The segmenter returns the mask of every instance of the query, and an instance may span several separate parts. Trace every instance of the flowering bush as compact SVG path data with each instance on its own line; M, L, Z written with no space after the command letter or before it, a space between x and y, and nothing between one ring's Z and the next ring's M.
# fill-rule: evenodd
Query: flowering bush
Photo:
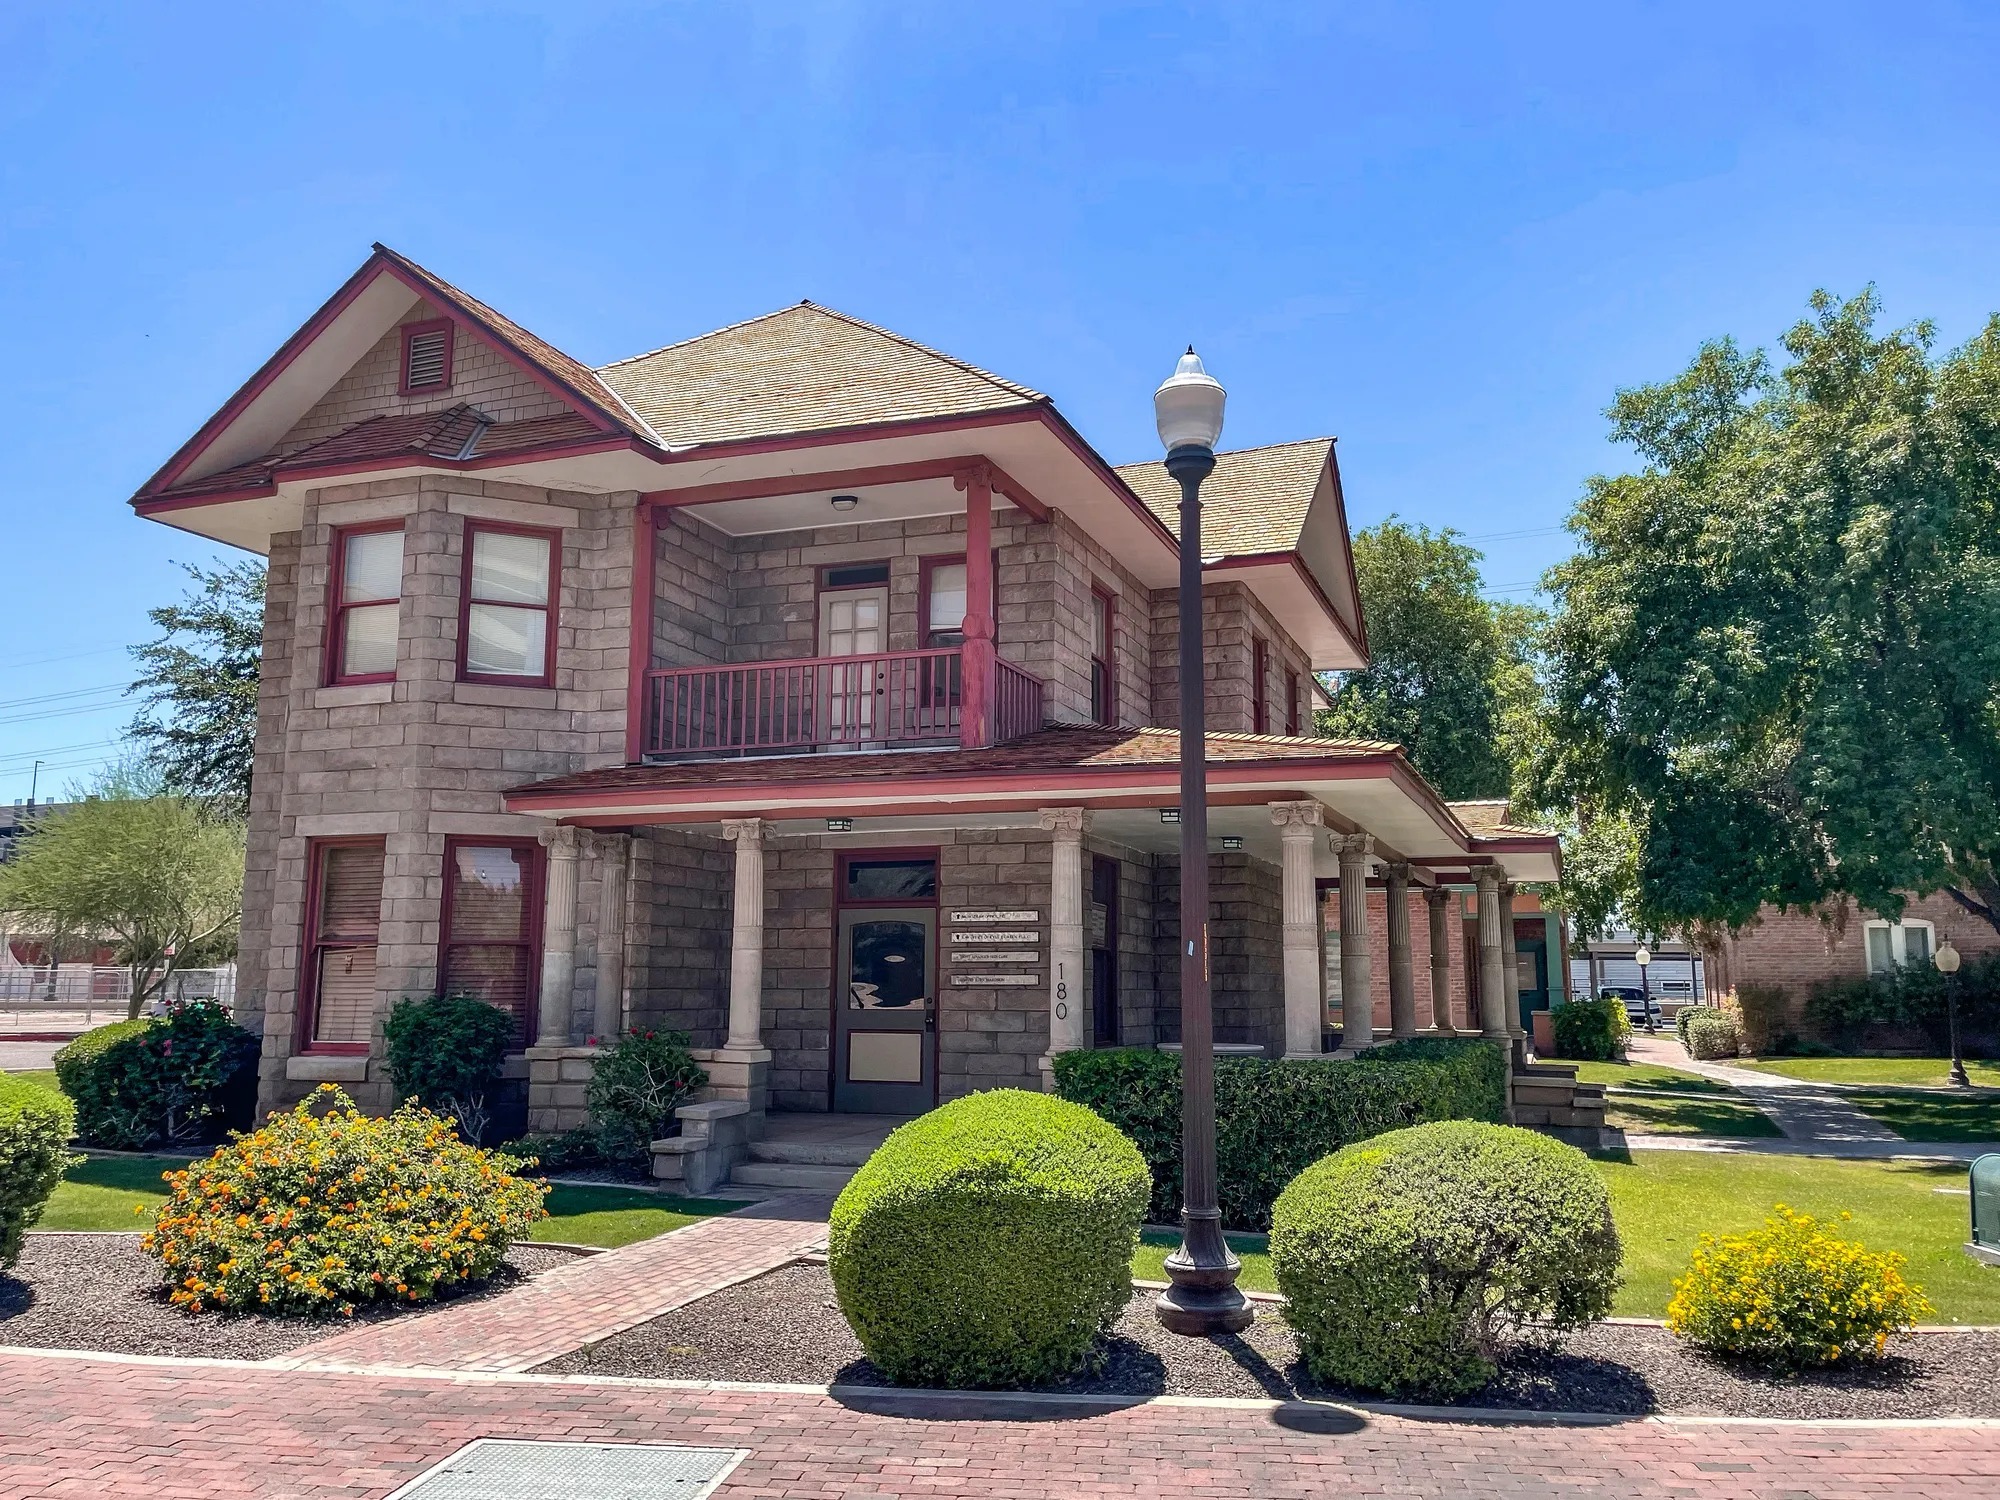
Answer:
M521 1161L461 1143L449 1120L409 1105L382 1119L363 1116L339 1088L323 1084L311 1097L183 1170L167 1174L170 1191L141 1247L160 1260L174 1303L192 1311L211 1309L350 1314L359 1303L381 1300L424 1301L450 1286L481 1281L497 1271L509 1245L543 1216L544 1185L513 1176Z
M60 1088L76 1105L78 1135L85 1143L114 1149L143 1150L162 1143L187 1146L218 1138L229 1124L249 1124L253 1101L258 1040L232 1020L227 1009L211 998L170 1002L161 1016L114 1023L88 1031L56 1053L53 1062Z
M1935 1311L1920 1289L1903 1279L1904 1258L1895 1252L1873 1253L1857 1242L1839 1239L1811 1217L1780 1204L1761 1230L1727 1237L1701 1236L1687 1275L1675 1281L1666 1324L1673 1333L1702 1349L1787 1369L1878 1357L1891 1333L1905 1332Z

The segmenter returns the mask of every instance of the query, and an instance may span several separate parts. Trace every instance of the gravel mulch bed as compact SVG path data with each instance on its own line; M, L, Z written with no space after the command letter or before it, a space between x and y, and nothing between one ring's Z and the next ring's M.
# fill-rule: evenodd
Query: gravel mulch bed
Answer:
M1785 1418L2000 1417L2000 1334L1932 1333L1899 1342L1899 1353L1871 1367L1791 1378L1761 1376L1693 1354L1660 1328L1604 1323L1567 1338L1558 1349L1519 1348L1485 1389L1453 1404L1476 1407L1634 1414L1659 1412ZM798 1264L764 1275L539 1367L545 1373L817 1384L886 1385L887 1381L867 1360L839 1312L828 1273L820 1264ZM1167 1334L1154 1320L1151 1291L1138 1291L1106 1342L1099 1370L1052 1389L1075 1393L1271 1398L1360 1396L1316 1385L1298 1363L1294 1337L1275 1307L1260 1303L1257 1323L1240 1338L1196 1341Z
M353 1317L328 1320L185 1313L168 1304L160 1287L159 1264L137 1248L138 1235L30 1233L16 1268L0 1275L0 1344L137 1354L258 1360L277 1356L359 1323L418 1314L449 1302L494 1296L572 1258L570 1253L527 1244L511 1247L503 1270L484 1285L432 1303L362 1308Z

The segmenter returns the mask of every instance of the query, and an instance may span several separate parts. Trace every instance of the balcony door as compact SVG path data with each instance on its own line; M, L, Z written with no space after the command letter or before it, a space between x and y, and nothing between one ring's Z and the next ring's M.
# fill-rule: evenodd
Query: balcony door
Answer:
M884 688L882 663L873 659L848 663L832 661L821 671L820 711L832 749L875 748L876 702ZM820 594L818 655L824 658L877 658L887 650L888 590L886 586L831 589Z

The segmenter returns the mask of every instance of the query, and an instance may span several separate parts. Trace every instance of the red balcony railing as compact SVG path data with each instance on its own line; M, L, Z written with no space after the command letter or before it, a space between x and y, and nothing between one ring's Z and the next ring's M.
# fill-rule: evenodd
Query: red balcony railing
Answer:
M903 747L961 743L962 650L955 648L654 670L647 674L643 750L648 757ZM1039 680L1004 661L996 662L994 739L1009 739L1041 728L1042 688Z

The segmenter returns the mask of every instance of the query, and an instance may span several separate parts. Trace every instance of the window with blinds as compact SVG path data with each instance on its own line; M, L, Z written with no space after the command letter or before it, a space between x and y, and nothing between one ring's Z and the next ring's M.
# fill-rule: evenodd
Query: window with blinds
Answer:
M447 847L443 939L439 962L439 993L478 997L515 1016L517 1041L530 1042L539 967L537 910L540 846L529 842L452 842Z
M327 681L331 686L394 680L397 666L404 535L401 523L341 530L334 534Z
M406 395L438 392L450 388L452 371L453 327L447 319L405 325L403 332L401 392Z
M308 930L304 1037L308 1046L324 1048L366 1047L370 1041L377 994L377 961L385 855L384 843L376 841L316 845L313 852L313 903Z

